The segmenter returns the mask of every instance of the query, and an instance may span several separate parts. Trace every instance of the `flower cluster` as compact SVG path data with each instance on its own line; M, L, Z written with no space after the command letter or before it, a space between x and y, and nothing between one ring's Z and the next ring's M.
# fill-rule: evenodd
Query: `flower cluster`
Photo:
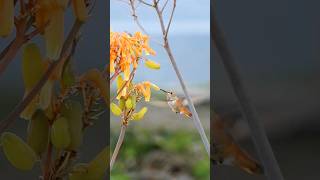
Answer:
M117 94L116 98L119 102L118 101L118 105L114 103L111 103L110 107L113 114L117 116L121 116L123 124L127 125L129 120L139 120L143 118L145 113L146 113L148 108L144 107L139 111L135 113L136 107L136 103L140 101L143 97L146 102L150 101L151 95L151 87L155 90L159 90L160 88L149 81L145 81L140 83L133 83L133 76L138 66L140 60L144 60L145 66L151 69L160 69L160 64L146 58L145 56L150 55L156 55L155 51L149 46L149 37L145 35L144 36L141 32L137 32L132 35L128 33L122 32L123 33L110 31L110 71L111 75L117 77Z
M131 65L135 69L137 68L139 59L146 59L142 57L145 55L154 55L156 54L154 50L150 48L149 44L149 40L148 36L140 34L142 32L137 32L133 35L124 32L120 33L111 31L110 34L110 73L120 72L124 72L124 80L128 82L131 70ZM159 68L159 65L155 68ZM149 61L151 60L146 60Z
M46 44L46 54L49 59L53 60L57 60L60 56L64 40L64 17L66 10L68 6L68 0L43 0L39 1L30 1L26 3L21 4L21 10L19 16L18 14L16 20L28 19L29 14L31 19L35 19L33 23L38 30L43 34ZM15 22L15 7L14 0L0 0L0 36L3 37L10 35L13 30ZM85 0L71 0L74 14L78 20L82 22L86 21L88 14ZM19 25L15 25L17 26L17 31L19 31Z

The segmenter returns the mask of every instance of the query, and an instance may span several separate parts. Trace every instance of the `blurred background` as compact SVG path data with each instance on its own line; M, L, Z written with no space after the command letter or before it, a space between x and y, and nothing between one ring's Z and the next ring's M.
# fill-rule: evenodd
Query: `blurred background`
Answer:
M165 94L152 92L153 94L150 103L143 104L140 106L148 106L148 111L144 119L139 122L131 122L128 128L125 139L114 168L111 174L111 179L117 180L136 179L158 179L205 180L209 179L210 163L201 141L200 137L196 131L191 120L187 119L172 112L165 102ZM169 34L169 41L179 68L189 91L195 103L196 108L207 134L209 134L210 69L210 0L185 0L183 1L177 1L177 6ZM163 48L153 41L161 41L161 33L160 25L154 10L141 4L137 9L137 15L141 23L145 28L151 37L150 45L157 52L156 56L149 58L161 64L161 69L157 71L146 68L140 64L134 82L149 81L164 89L176 92L180 97L183 96L179 82L168 58ZM113 31L133 33L137 31L141 31L134 22L130 6L121 1L115 0L110 0L110 26ZM111 147L113 150L119 134L120 124L118 117L111 116ZM164 14L170 14L171 1L170 0ZM115 92L115 84L111 86Z
M279 163L285 179L296 180L315 180L320 179L318 164L320 160L320 100L320 60L320 20L319 1L274 0L262 1L246 0L248 1L226 0L217 2L218 21L225 34L230 50L241 70L245 84L261 119L264 123L275 155ZM235 120L233 127L230 131L250 153L255 154L246 121L242 118L237 101L219 56L215 52L213 68L213 90L214 106L216 111ZM240 179L256 180L265 178L261 176L250 176L236 169L227 167L214 167L212 178L225 180Z
M90 68L94 68L103 69L106 63L106 44L108 35L106 28L108 25L106 19L106 13L107 1L97 1L96 6L86 24L82 27L81 34L81 39L77 47L74 59L74 69L79 75ZM2 120L9 114L22 98L24 94L24 90L21 69L21 50L12 62L7 68L5 72L0 77L0 120ZM89 161L108 144L109 125L108 118L106 114L96 121L94 126L87 128L83 144L80 151L78 162L87 162ZM10 164L4 156L2 149L0 151L0 179L10 180L23 179L37 179L41 171L40 170L39 163L34 168L32 172L26 171L28 172L19 171L12 166ZM28 121L18 118L8 131L15 133L26 141L26 137ZM74 17L71 8L69 8L65 16L65 34L67 35L74 21ZM0 52L12 40L14 33L9 37L0 39ZM40 35L32 41L37 43L42 49L42 55L45 56L44 46L44 42Z

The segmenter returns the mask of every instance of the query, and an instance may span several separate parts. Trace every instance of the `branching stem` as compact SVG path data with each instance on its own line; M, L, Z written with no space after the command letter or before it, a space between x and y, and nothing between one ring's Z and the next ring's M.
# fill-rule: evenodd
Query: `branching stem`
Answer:
M213 12L213 29L211 37L212 36L215 47L221 58L232 85L234 91L241 106L244 115L248 122L251 132L251 136L254 142L256 149L264 167L265 174L269 180L284 180L282 175L278 164L275 158L270 144L267 137L263 124L260 120L248 94L243 83L241 74L238 67L235 62L227 45L222 31L219 28L215 14L215 7L212 8Z
M111 158L110 165L110 171L111 171L118 155L120 149L122 144L123 144L124 139L127 126L125 125L121 125L121 128L118 140L115 148Z

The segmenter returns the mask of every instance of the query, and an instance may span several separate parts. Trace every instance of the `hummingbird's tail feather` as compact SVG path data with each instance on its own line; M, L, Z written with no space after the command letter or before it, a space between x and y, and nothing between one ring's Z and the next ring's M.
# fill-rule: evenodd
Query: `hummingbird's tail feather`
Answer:
M187 108L183 107L182 109L181 107L180 114L183 114L189 118L193 117L192 116L192 114Z
M235 158L234 165L241 169L250 174L263 174L263 169L261 165L253 158L247 153L243 150L238 147L236 148L235 149L235 155L234 153Z
M216 158L214 158L221 162L220 163L220 164L229 165L237 167L246 172L250 174L263 174L263 170L262 166L243 149L237 144L233 138L227 131L225 126L225 122L223 121L221 117L216 114L215 113L213 120L210 124L211 124L211 133L216 151Z

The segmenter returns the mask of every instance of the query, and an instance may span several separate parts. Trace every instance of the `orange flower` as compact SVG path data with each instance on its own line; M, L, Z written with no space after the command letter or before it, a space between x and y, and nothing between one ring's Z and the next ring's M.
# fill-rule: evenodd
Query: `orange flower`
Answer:
M124 81L128 81L132 70L132 68L137 68L139 59L145 55L155 55L155 51L149 47L149 37L145 35L144 36L141 32L137 32L133 35L124 32L120 33L111 31L110 34L110 72L113 73L117 70L124 73Z
M149 82L150 81L146 81L142 82L138 84L134 85L134 87L133 87L137 92L137 94L139 94L143 96L144 96L146 102L150 101L151 95L151 86L154 90L158 91L159 89L159 87L154 84Z

